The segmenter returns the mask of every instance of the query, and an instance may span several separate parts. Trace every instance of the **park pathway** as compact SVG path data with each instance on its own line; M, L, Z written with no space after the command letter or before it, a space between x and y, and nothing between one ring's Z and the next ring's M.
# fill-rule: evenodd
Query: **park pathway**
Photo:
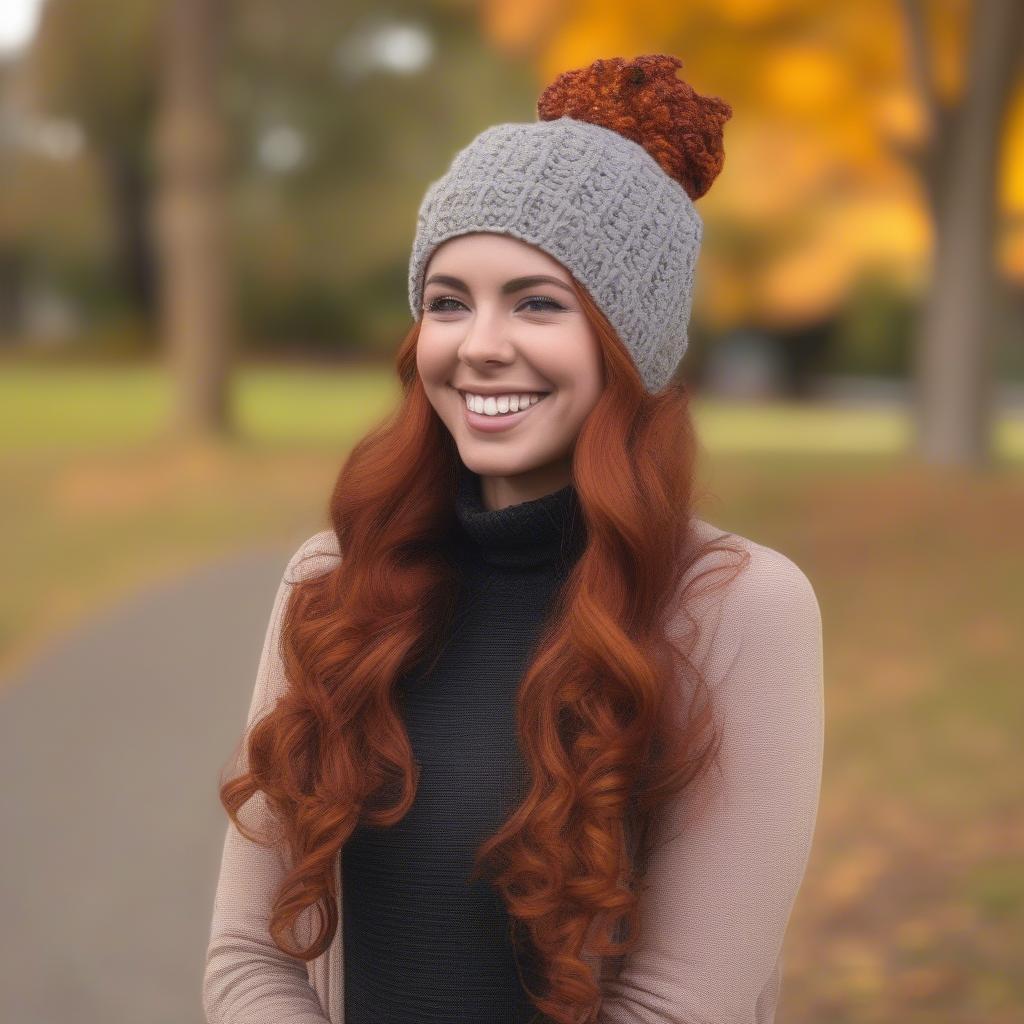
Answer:
M281 574L292 549L261 551L222 561L145 592L62 638L42 657L5 682L0 699L0 772L3 777L0 906L5 952L0 964L0 1020L14 1024L202 1024L201 980L226 817L217 798L218 777L242 731L265 630Z

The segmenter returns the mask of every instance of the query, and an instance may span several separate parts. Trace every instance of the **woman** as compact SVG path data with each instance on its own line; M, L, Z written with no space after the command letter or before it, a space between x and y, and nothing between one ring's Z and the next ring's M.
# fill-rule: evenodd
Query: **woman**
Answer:
M783 937L809 854L818 804L823 738L821 615L810 581L788 557L742 536L724 533L693 515L696 443L685 388L671 379L684 350L702 224L693 204L720 172L727 103L698 95L676 75L676 57L603 60L560 76L540 97L537 123L497 125L481 133L428 190L419 212L408 286L415 324L397 357L405 397L392 418L358 442L341 471L330 503L330 527L312 536L288 561L271 616L236 770L220 791L229 818L202 991L208 1021L220 1024L527 1021L771 1023L777 1002Z

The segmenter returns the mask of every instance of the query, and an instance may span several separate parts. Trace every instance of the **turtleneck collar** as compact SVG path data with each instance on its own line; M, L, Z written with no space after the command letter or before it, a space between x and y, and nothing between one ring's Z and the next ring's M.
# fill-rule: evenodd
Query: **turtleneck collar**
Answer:
M458 481L455 503L456 517L462 533L471 542L469 546L485 563L506 568L514 568L549 565L564 571L571 568L582 552L586 542L582 513L575 487L572 483L541 497L494 510L487 510L483 504L480 476L459 460Z

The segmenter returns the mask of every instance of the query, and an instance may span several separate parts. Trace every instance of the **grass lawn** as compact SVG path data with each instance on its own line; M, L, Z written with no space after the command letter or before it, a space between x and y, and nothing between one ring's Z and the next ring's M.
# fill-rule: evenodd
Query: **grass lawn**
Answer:
M780 1024L1011 1024L1024 1009L1024 878L1023 747L1019 740L1024 688L1024 532L1024 421L999 424L999 466L983 474L924 469L905 458L910 426L898 412L696 402L703 446L701 517L785 552L807 572L819 596L825 632L826 764L814 851L787 938ZM10 583L0 594L0 669L9 671L62 629L146 584L246 545L296 543L326 524L326 506L333 480L351 445L399 394L386 371L248 370L238 373L235 396L241 440L201 446L159 440L169 392L158 370L45 370L6 368L0 375L0 493L5 511L4 556Z

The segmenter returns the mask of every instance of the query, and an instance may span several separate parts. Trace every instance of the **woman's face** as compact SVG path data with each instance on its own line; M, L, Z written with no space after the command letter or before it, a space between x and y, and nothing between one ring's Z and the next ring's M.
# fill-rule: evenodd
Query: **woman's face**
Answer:
M455 439L463 463L481 476L485 507L493 509L539 497L570 482L572 453L579 430L604 388L599 342L571 287L569 274L557 260L535 247L509 235L481 231L449 239L434 251L424 273L424 307L417 348L417 367L429 400Z

